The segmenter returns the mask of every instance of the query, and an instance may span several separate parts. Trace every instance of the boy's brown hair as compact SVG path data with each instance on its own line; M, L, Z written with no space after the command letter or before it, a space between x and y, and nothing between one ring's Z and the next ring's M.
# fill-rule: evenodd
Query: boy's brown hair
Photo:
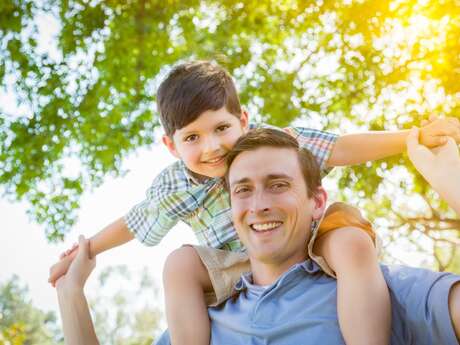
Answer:
M204 112L210 110L217 110L224 107L232 114L238 117L241 115L241 107L235 86L231 77L227 71L215 63L208 61L195 61L181 64L175 67L161 84L157 93L157 102L160 115L160 119L167 136L172 137L176 130L180 129L194 121Z
M227 156L227 165L228 169L226 175L226 184L228 189L228 175L233 162L239 154L248 151L253 151L259 148L268 147L289 148L297 151L300 167L307 187L308 197L312 197L321 185L321 181L320 168L314 156L308 149L300 148L296 139L284 131L270 128L260 128L258 129L250 130L249 132L239 138L232 149Z

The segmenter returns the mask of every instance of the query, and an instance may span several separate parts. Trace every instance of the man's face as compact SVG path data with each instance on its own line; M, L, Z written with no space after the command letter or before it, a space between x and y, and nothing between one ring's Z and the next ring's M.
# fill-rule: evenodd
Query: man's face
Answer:
M220 177L224 176L227 170L226 163L226 155L233 147L238 138L246 131L248 123L248 117L244 111L239 118L231 113L224 107L217 110L209 110L202 113L196 120L184 127L176 131L173 136L172 141L168 136L163 137L163 141L173 155L182 160L188 168L195 173L210 177Z
M310 234L310 227L312 219L319 219L323 213L326 195L322 188L309 199L307 192L307 187L302 174L296 150L285 148L263 147L252 151L247 151L239 154L232 164L229 173L229 184L234 224L240 238L248 250L251 260L256 260L266 263L296 263L306 259L306 247Z

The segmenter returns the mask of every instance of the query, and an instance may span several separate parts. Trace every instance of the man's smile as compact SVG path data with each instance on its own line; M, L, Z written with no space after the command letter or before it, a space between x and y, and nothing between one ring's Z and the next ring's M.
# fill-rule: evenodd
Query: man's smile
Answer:
M252 229L257 232L267 232L276 229L283 224L282 222L278 221L270 221L268 222L262 222L250 224L251 229Z

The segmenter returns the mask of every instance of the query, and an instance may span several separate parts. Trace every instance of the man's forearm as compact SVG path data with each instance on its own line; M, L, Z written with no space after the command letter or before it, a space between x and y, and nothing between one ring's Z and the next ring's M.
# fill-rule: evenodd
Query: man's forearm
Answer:
M62 287L57 289L59 305L63 325L64 339L66 345L98 345L99 343L94 328L86 299L83 290L66 288Z
M351 134L340 136L335 144L328 162L328 166L342 166L360 164L369 161L381 159L404 152L406 147L406 138L409 132L408 130L402 130L398 131L382 131L368 132L356 134Z
M106 250L110 249L128 242L134 238L134 236L129 230L123 218L118 219L106 227L98 233L90 238L90 254L92 257Z
M425 177L432 187L448 204L456 213L460 215L460 164L453 165L445 167L440 175L432 177L433 176L427 176Z

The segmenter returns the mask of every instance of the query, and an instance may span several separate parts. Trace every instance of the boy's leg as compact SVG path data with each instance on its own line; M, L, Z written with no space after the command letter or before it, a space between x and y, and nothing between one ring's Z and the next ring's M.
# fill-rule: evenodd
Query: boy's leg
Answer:
M167 321L172 345L191 344L208 345L210 342L210 322L205 301L205 292L212 290L211 282L207 271L200 258L194 248L190 246L186 246L178 249L171 253L168 257L165 264L163 276Z
M350 345L363 344L389 344L391 325L391 303L388 288L378 263L376 249L371 238L363 229L355 227L344 227L325 233L315 243L314 252L324 258L337 277L337 305L339 324L346 343Z

